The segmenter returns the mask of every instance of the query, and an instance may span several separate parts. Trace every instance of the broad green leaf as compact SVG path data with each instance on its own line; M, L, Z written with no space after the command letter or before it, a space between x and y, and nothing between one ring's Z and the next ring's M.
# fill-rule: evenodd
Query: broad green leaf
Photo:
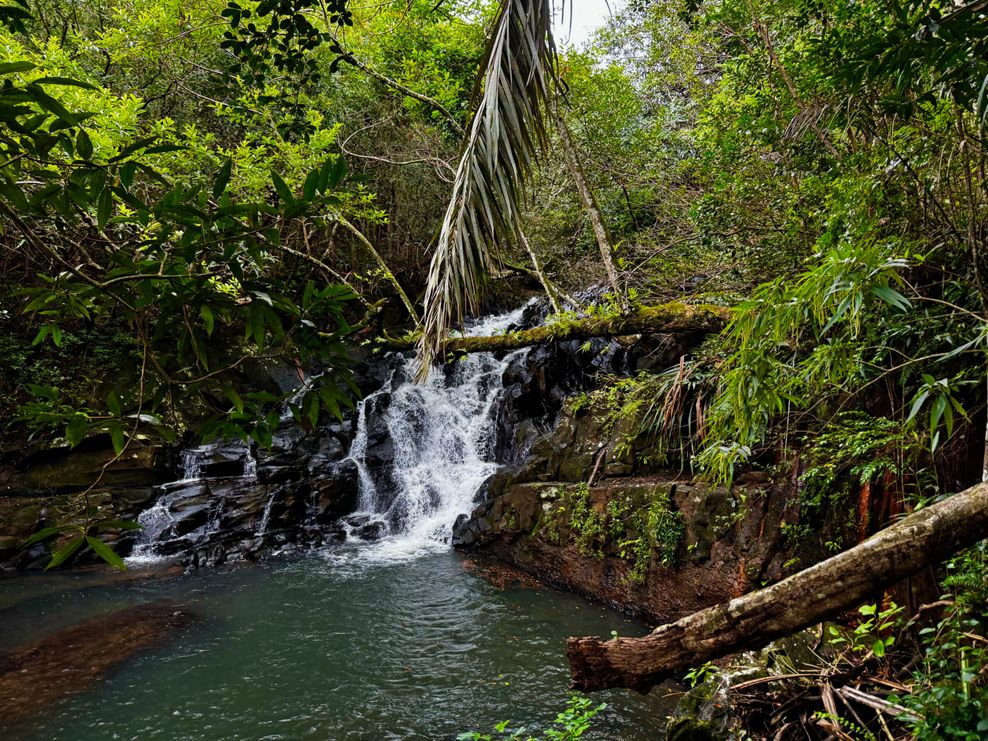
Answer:
M907 298L897 291L889 286L885 285L879 285L871 287L871 292L886 303L902 311L907 311L913 307Z
M135 152L159 140L157 137L147 137L132 143L120 151L121 152L110 160L111 163L117 162L124 159Z
M106 226L113 214L113 197L112 190L105 186L101 191L98 199L97 214L97 224L100 229Z
M334 157L326 160L322 166L320 173L320 177L319 190L324 193L336 187L341 181L346 172L346 161L341 157Z
M271 174L273 185L283 205L290 206L295 204L295 199L291 190L282 178L276 171L272 171Z
M126 566L121 557L117 554L105 543L97 537L90 536L86 536L86 541L95 553L109 565L122 571L126 571Z
M307 176L303 185L303 197L306 201L310 201L315 197L320 180L320 172L317 170L312 170Z
M131 188L138 165L134 160L123 164L119 170L119 176L121 184L124 188L129 190Z
M244 404L242 399L239 394L233 386L228 385L224 387L224 393L239 413L243 413L244 409Z
M84 440L89 430L89 420L84 416L78 415L71 418L65 427L65 437L71 448L74 447Z
M26 547L65 531L68 526L51 526L38 531L29 537L24 543L24 547Z
M78 124L79 120L79 116L71 113L57 100L53 98L36 85L30 85L27 89L41 107L55 115L60 121L69 126L74 126Z
M79 157L85 160L91 160L93 153L93 146L90 138L85 129L80 129L76 137L76 151Z
M214 199L218 199L225 191L231 178L232 168L232 159L228 158L218 171L213 183L212 194Z
M118 424L111 424L109 427L109 432L114 451L116 455L120 455L123 452L125 444L125 437L122 425Z
M79 80L71 78L55 76L46 76L34 79L33 82L35 84L68 86L72 86L90 90L98 90L98 87L89 83Z
M30 62L24 61L16 61L12 62L0 63L0 75L12 74L16 73L29 71L35 69L36 65Z
M51 559L44 569L46 571L61 565L74 555L85 542L85 537L81 535L73 540L53 554Z
M929 395L929 390L927 389L917 394L914 400L907 419L907 423L911 421L916 417Z
M43 342L46 337L50 334L51 330L51 325L45 325L40 328L38 332L32 341L32 346L36 346Z
M203 320L207 335L207 336L211 336L213 332L215 323L215 316L211 308L207 305L203 304L200 308L200 313Z

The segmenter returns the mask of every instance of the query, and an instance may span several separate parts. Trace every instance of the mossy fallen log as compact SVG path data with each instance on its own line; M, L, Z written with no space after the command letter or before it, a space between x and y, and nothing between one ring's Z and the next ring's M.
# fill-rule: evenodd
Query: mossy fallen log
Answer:
M491 352L512 350L553 341L582 340L598 337L611 337L628 335L688 332L719 332L730 318L730 309L712 305L689 305L678 301L664 304L638 308L626 314L580 318L499 335L449 338L444 346L447 353ZM414 338L391 339L387 345L394 350L406 350L414 347Z
M878 592L988 537L988 484L982 483L910 515L857 546L765 588L693 614L658 628L646 637L605 640L594 637L569 638L567 649L574 688L585 692L623 686L644 693L663 680L680 676L693 666L740 651L762 648L774 639L789 635L865 602Z

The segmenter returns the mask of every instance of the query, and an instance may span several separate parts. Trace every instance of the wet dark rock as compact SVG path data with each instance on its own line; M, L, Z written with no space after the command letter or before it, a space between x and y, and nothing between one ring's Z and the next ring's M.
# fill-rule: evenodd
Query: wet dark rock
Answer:
M97 436L81 443L74 449L63 447L40 450L24 455L8 454L0 462L0 497L43 497L80 492L99 480L101 488L148 488L169 480L174 458L167 449L140 441L134 441L123 456L117 459L107 436Z
M364 540L376 540L386 535L387 527L386 523L381 520L365 514L347 516L344 520L350 530L350 534L359 539Z
M329 470L313 478L311 482L313 491L317 522L326 525L333 523L356 509L359 495L359 476L357 465L351 460L347 459L336 464Z

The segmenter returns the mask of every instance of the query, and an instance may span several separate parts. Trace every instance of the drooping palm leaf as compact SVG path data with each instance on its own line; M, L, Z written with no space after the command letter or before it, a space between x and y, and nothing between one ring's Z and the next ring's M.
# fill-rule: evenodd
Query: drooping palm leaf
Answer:
M476 309L480 285L492 267L498 242L518 234L519 207L524 195L524 185L538 153L546 141L544 111L557 82L555 45L552 36L552 11L549 0L504 0L490 41L485 64L485 82L479 105L457 170L452 194L432 260L425 294L422 333L418 346L421 376L426 375L433 360L441 353L450 329L463 318L465 312Z

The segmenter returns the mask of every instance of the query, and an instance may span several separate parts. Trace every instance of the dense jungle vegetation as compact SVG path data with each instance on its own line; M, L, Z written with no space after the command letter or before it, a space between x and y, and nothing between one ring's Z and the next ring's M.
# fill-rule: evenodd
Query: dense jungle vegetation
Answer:
M793 542L809 536L814 513L843 507L850 526L839 552L896 519L988 478L986 367L988 346L988 3L983 0L627 0L588 46L554 47L550 8L541 0L3 0L0 11L0 438L6 449L108 436L119 455L136 436L269 439L281 398L253 382L265 361L324 371L291 405L310 426L355 402L349 365L353 348L417 342L425 370L466 314L541 292L555 307L548 326L559 333L588 318L604 321L673 301L728 309L727 326L669 371L615 380L599 393L615 416L633 418L658 459L682 460L698 475L723 483L754 467L794 478L804 524L792 526ZM892 684L897 711L860 718L830 705L818 717L836 738L984 738L988 731L988 583L983 542L938 568L939 613L914 617L878 602L840 635L830 672L866 672Z

